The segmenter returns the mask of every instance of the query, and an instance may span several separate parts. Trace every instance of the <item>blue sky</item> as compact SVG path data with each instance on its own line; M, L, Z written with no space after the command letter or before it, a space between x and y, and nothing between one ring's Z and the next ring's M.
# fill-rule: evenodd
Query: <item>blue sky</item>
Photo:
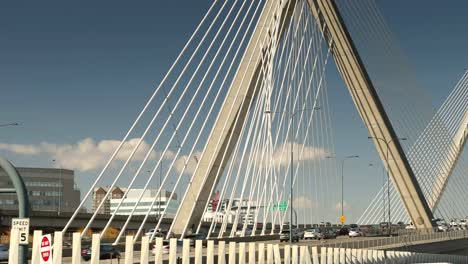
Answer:
M0 123L19 122L21 126L0 128L0 143L34 145L46 142L50 144L74 144L86 138L97 140L120 140L152 92L156 83L160 80L212 2L208 0L190 1L106 1L69 2L55 1L5 2L1 4L0 15ZM460 0L443 3L434 0L424 1L390 1L376 0L413 69L417 79L433 98L434 105L438 107L467 68L468 54L468 37L466 33L468 2ZM363 200L368 200L372 191L362 194L358 189L376 190L381 182L380 170L368 166L369 162L378 163L378 158L343 83L336 74L331 73L328 77L329 85L332 89L331 99L336 137L336 150L338 157L356 153L362 157L347 166L347 184L350 188L349 204L357 204ZM0 150L0 155L5 156L19 166L52 166L50 155L22 155ZM77 171L77 180L81 188L85 188L94 173Z

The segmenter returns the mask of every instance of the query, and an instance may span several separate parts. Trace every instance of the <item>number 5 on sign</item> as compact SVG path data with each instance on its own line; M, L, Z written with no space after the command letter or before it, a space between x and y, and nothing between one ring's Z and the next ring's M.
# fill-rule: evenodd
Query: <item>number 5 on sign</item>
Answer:
M13 218L12 221L12 229L18 229L19 231L19 244L22 245L28 245L29 231L29 225L30 221L29 218Z

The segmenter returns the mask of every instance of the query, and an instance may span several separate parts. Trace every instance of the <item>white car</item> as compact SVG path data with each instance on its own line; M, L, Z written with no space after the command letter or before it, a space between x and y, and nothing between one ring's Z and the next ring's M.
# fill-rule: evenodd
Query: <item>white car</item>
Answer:
M169 254L170 248L170 241L166 240L163 241L162 252L164 254ZM180 240L178 240L177 243L177 252L182 252L183 242ZM154 244L152 248L152 253L155 255L157 253L156 244Z
M319 239L322 231L318 228L313 228L315 229L309 229L304 232L304 239Z
M4 244L0 244L0 261L4 261L8 260L9 256L9 250L8 246Z
M447 232L448 230L448 226L445 224L438 224L437 226L437 230L440 232Z
M248 228L245 230L244 236L250 236L252 233L252 229ZM236 236L241 236L242 234L242 229L236 231Z
M460 225L461 229L466 230L467 228L467 226L468 224L466 219L460 219Z
M363 236L363 232L359 229L355 228L351 228L349 231L349 235L348 233L349 238L354 237L358 237Z

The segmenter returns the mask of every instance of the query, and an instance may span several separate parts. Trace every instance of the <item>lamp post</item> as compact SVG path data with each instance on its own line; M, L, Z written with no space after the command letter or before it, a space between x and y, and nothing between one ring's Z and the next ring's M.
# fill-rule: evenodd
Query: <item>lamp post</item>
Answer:
M382 167L382 204L385 205L385 194L384 190L385 186L385 169L383 165ZM385 206L382 206L382 222L385 222L385 214L386 216L385 210ZM369 163L369 167L373 167L374 165L373 163Z
M62 177L62 167L59 163L59 175L58 192L58 211L58 215L60 215L61 211L61 203L63 190ZM57 164L56 158L51 161L56 164Z
M289 206L290 212L289 231L289 241L291 245L293 241L293 231L292 226L294 209L293 204L293 191L294 161L294 141L295 137L294 136L295 131L294 128L294 119L295 117L298 113L310 110L315 111L313 110L318 110L321 108L319 107L315 107L311 109L300 109L294 112L282 111L277 112L265 111L266 114L277 113L289 113L290 119L291 128L290 139L290 145L291 143L290 149L291 153L290 154L290 201ZM296 221L296 226L297 224L297 220ZM297 219L297 215L296 218Z
M391 234L391 213L390 192L390 184L389 163L389 144L395 140L404 141L408 139L403 137L404 138L395 137L397 138L392 138L388 141L383 138L378 137L368 136L368 139L372 139L379 140L385 144L386 146L386 155L385 160L386 158L386 163L387 169L386 167L387 175L387 192L388 212L388 224L387 222L388 236L392 235Z
M344 218L344 165L346 160L349 159L355 158L359 158L359 156L357 155L349 155L351 156L347 156L341 159L341 215L340 219L342 219L343 216ZM325 157L328 158L334 158L336 157L330 156ZM344 223L344 221L342 221L342 226Z

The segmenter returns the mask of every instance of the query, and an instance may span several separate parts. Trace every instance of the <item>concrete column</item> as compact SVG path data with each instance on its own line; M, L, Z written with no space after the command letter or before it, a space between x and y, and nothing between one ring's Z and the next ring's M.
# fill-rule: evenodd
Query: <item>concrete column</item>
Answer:
M273 35L282 34L284 27L276 31L274 27L279 16L281 24L287 25L288 23L285 19L289 20L296 0L267 0L249 44L246 49L223 105L200 158L195 172L192 178L186 194L183 199L174 220L170 231L178 235L185 235L187 229L199 223L204 212L205 205L212 195L211 190L216 183L217 176L222 175L227 162L236 144L251 102L256 96L258 85L256 81L263 78L261 56L268 51L271 46L272 39L277 40L281 38ZM275 10L279 2L281 9ZM292 6L287 10L288 3Z
M375 138L381 138L388 142L392 139L398 138L384 109L371 80L360 58L358 53L335 4L334 0L308 0L310 6L317 22L321 24L320 28L324 28L323 33L332 49L332 53L339 71L345 82L361 117L369 131L369 135ZM402 148L398 140L392 140L389 145L389 150L382 140L373 140L381 158L385 163L388 169L410 217L417 228L422 229L428 229L433 227L431 220L433 216ZM387 150L389 154L388 163L386 157Z

